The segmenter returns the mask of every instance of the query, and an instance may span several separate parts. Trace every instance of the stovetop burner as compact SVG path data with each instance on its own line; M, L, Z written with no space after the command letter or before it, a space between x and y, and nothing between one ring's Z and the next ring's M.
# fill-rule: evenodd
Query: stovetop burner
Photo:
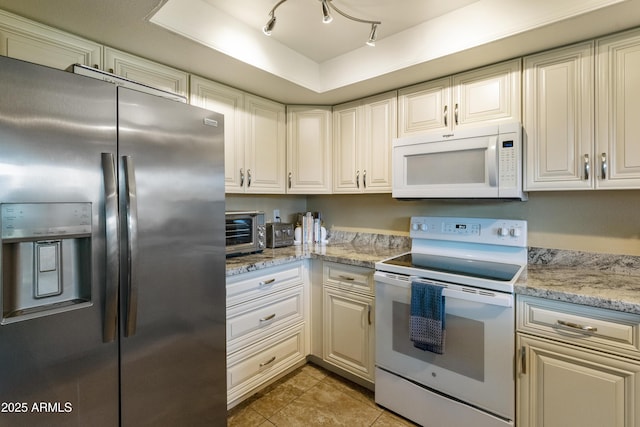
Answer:
M382 264L386 264L404 267L415 268L428 271L434 271L483 279L507 282L512 281L522 266L514 264L500 263L496 262L427 254L415 253L408 253L397 257L383 261Z

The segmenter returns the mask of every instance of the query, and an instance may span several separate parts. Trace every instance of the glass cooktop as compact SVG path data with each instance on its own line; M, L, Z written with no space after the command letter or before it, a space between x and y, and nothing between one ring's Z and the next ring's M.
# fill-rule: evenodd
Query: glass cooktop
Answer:
M384 261L384 264L435 271L478 278L507 282L512 280L516 275L520 269L520 265L477 260L434 255L415 253L408 253L395 258Z

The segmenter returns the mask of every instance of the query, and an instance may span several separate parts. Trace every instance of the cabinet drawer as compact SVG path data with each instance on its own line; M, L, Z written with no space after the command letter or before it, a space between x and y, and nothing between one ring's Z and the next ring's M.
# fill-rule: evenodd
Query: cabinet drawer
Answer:
M259 343L232 354L227 359L227 391L228 403L231 403L285 370L304 360L305 356L304 346L305 340L305 332L304 325L297 325L272 336Z
M304 293L302 285L297 287L278 292L261 299L256 299L246 303L237 305L228 310L226 326L227 334L227 352L232 352L249 343L255 342L269 334L274 333L296 323L304 321Z
M234 276L228 277L226 282L227 298L227 308L237 304L294 286L298 285L303 283L303 271L301 262L292 263Z
M375 292L375 286L373 278L373 270L366 268L336 263L325 262L324 265L324 285L337 287L344 290L366 293L373 296Z
M640 316L626 313L574 304L531 297L518 297L518 330L555 339L591 348L599 349L609 352L620 353L640 360Z

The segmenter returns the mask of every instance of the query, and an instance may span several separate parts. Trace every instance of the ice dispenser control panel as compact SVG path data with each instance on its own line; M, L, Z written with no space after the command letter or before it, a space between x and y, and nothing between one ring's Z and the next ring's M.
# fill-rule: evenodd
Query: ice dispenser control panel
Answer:
M1 205L2 240L23 239L45 239L51 237L60 237L80 235L86 235L91 233L91 203L14 203Z
M91 305L91 255L92 205L88 202L64 202L60 203L0 203L0 245L3 267L0 271L0 299L2 310L0 325L54 314Z

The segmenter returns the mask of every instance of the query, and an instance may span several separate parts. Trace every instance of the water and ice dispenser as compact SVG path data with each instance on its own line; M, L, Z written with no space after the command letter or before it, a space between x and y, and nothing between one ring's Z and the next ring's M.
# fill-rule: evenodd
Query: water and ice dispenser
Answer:
M0 257L1 285L0 299L2 312L0 324L4 324L57 313L91 305L91 251L92 207L91 203L0 203L0 222L1 228L0 243L1 259Z

